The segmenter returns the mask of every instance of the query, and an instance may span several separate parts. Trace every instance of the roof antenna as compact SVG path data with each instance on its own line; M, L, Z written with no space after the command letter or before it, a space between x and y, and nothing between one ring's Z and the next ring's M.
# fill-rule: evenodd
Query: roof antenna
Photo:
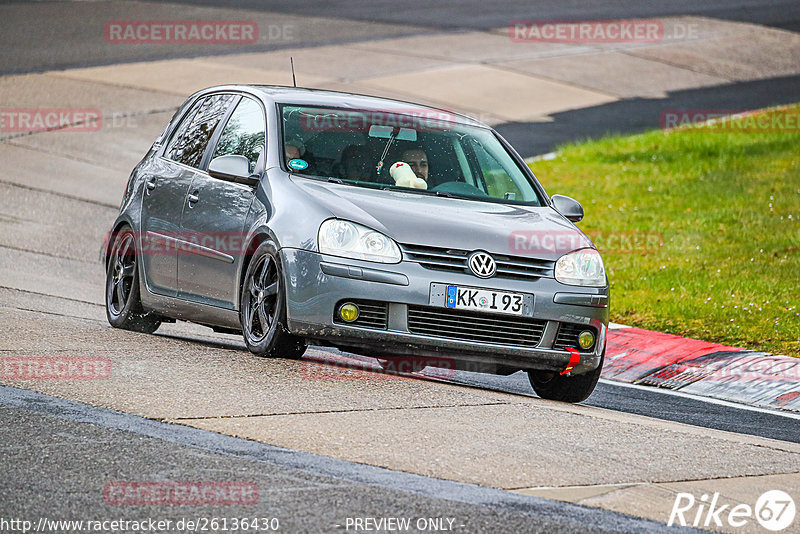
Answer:
M296 84L294 68L293 63L293 57L290 56L290 60L292 73L293 85L296 89Z

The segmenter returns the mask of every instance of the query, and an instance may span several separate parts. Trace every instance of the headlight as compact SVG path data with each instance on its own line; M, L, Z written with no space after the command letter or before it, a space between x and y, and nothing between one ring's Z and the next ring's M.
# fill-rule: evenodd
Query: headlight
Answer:
M358 224L343 220L335 219L328 219L320 227L318 237L319 251L324 254L385 263L399 263L402 257L398 246L393 240L378 232Z
M555 266L555 276L556 280L564 284L581 286L598 287L605 287L606 283L606 279L603 261L599 253L594 249L581 249L567 254L558 259Z

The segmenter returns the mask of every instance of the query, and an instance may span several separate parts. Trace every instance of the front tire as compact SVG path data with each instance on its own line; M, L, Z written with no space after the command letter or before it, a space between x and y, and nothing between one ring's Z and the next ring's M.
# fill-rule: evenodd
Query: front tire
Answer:
M579 375L571 376L561 375L556 372L527 370L529 380L536 394L543 399L574 403L580 402L587 399L595 388L600 377L604 360L604 352L600 362L595 370Z
M162 322L157 315L145 311L141 304L140 297L138 265L136 251L135 237L130 227L124 227L115 237L107 266L105 299L108 322L114 327L143 333L152 333L156 331Z
M240 319L244 340L249 350L254 354L261 357L280 357L300 360L307 347L305 340L288 332L286 325L286 314L285 295L282 270L276 246L270 241L265 241L255 251L248 266L241 289L240 302Z

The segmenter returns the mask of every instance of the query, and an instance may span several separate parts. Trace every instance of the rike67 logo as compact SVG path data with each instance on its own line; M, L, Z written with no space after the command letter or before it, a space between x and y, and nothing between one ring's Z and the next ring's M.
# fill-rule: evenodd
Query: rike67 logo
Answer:
M771 490L762 494L757 500L754 506L747 504L739 504L733 505L720 503L720 494L716 492L712 495L704 494L698 499L690 493L679 493L676 497L668 522L668 526L674 525L700 527L720 527L724 526L738 528L751 524L754 519L763 528L774 532L783 531L793 524L796 513L795 503L791 496L782 490Z

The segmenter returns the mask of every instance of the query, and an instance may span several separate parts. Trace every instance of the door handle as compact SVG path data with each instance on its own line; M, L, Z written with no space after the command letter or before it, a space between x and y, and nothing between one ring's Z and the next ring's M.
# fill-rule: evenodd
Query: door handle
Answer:
M190 208L191 208L193 204L199 201L199 197L196 193L198 192L195 192L195 193L187 195L188 203Z
M151 191L155 189L156 185L156 182L154 178L153 178L146 180L146 187L147 191Z

